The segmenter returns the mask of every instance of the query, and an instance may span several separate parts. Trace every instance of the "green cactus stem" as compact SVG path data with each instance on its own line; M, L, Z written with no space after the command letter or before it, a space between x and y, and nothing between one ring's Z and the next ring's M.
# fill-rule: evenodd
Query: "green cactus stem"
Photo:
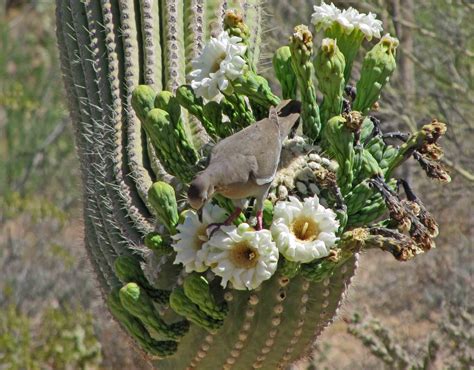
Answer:
M295 27L294 31L290 39L291 62L294 71L297 77L298 89L301 95L302 105L302 111L303 133L310 138L314 140L318 139L321 129L321 125L319 109L316 99L316 90L313 83L313 75L314 69L311 60L313 52L313 37L306 25L300 25Z
M200 327L212 332L217 330L222 326L223 322L208 315L196 304L186 295L184 289L180 288L175 288L172 293L170 297L170 305L173 310L177 313ZM201 303L202 303L201 299L193 294L192 295L193 297Z
M257 120L267 117L269 108L280 103L266 79L257 73L262 27L263 6L260 0L61 0L57 0L57 34L63 78L80 162L83 190L85 245L99 284L114 318L150 359L152 366L161 369L284 369L310 351L317 335L332 321L355 271L358 250L375 248L387 251L403 262L433 247L437 226L433 218L405 185L406 200L394 192L393 170L413 156L429 175L444 178L439 162L442 152L436 140L443 134L442 125L433 124L422 132L413 134L399 149L386 145L374 126L372 117L364 117L391 72L391 58L382 42L367 54L354 107L363 112L341 111L342 68L346 82L353 58L347 48L358 49L357 41L352 46L337 37L337 44L346 61L345 69L336 45L317 54L317 75L324 98L321 122L317 103L312 60L312 34L303 26L297 26L288 47L279 48L274 58L275 71L282 86L283 98L295 98L297 91L301 94L304 137L298 135L285 141L280 164L263 211L265 228L272 228L274 206L292 196L302 199L319 194L338 216L340 227L336 234L340 239L328 257L308 264L281 262L275 274L251 292L220 287L221 278L212 273L187 275L181 264L175 264L176 235L179 215L190 208L183 197L190 182L202 166L213 144ZM221 101L205 102L194 94L186 77L193 67L191 61L199 55L210 36L219 34L224 26L230 34L239 35L248 48L245 56L248 66L241 77L232 81L233 91ZM230 199L217 195L210 201L229 211L235 209ZM235 222L251 221L256 211L249 208ZM236 11L223 20L230 6Z
M151 299L144 290L134 283L129 283L120 289L119 294L121 304L127 312L141 321L150 333L154 334L163 339L170 340L178 340L189 330L189 323L185 321L178 322L171 324L166 324L160 317L159 312L155 309Z
M185 295L207 315L216 320L223 320L226 316L228 310L226 303L219 305L217 304L210 290L209 283L204 277L197 274L191 274L185 278L183 286Z
M177 349L177 342L173 341L159 341L152 338L147 330L140 320L131 315L122 305L120 298L119 289L117 288L110 293L107 300L109 309L113 315L121 324L132 338L134 338L140 346L142 348L148 353L153 356L162 357L166 357L174 354Z

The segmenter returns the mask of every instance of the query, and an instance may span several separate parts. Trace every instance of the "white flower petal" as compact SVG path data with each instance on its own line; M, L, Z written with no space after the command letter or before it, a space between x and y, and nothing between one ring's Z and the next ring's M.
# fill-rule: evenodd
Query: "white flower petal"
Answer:
M376 19L376 15L370 12L367 14L362 13L351 7L342 11L336 7L333 3L327 4L323 1L320 6L314 6L314 12L312 15L312 22L318 30L321 29L327 29L337 22L344 28L345 32L349 34L355 29L359 29L369 41L374 37L380 38L383 30L382 22Z
M207 226L211 223L223 222L226 218L226 214L224 210L217 205L207 204L203 209L203 221L201 222L196 212L192 211L187 211L185 215L185 221L177 226L177 234L173 236L174 243L172 247L176 253L175 264L183 264L187 273L192 271L203 272L209 268L204 262L207 256L203 251L203 247L207 240L206 234Z
M243 70L245 66L245 61L242 57L246 50L246 46L240 44L241 38L234 36L230 37L228 33L223 31L216 38L212 37L205 46L200 56L192 61L193 71L188 75L191 80L191 85L197 96L203 97L208 100L212 100L219 98L220 92L229 88L230 82L243 74Z
M336 214L331 209L327 209L322 206L317 196L311 198L307 198L302 202L298 199L294 197L289 197L289 201L282 201L277 204L274 209L274 219L271 228L273 238L281 254L287 259L291 261L306 263L310 262L315 259L324 257L329 254L329 249L335 245L337 239L335 234L339 227L339 223L336 218Z
M221 286L226 287L228 282L232 283L233 289L243 290L247 289L249 290L257 288L262 282L270 278L276 270L279 256L277 247L272 240L270 231L266 230L254 231L245 223L237 227L233 226L221 227L203 247L206 251L207 257L205 262L211 268L214 273L222 278ZM253 257L249 257L247 253L252 253Z

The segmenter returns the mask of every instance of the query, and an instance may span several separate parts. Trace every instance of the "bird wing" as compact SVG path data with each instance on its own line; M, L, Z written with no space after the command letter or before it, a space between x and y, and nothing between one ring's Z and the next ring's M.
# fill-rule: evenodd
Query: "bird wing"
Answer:
M224 139L215 145L211 153L210 164L220 162L234 165L242 172L250 170L247 176L252 176L258 185L262 185L272 181L277 171L282 145L276 112L272 113L269 118L263 119L231 136ZM248 163L238 162L246 160ZM247 175L239 174L243 177Z
M235 184L245 184L249 182L250 178L258 166L257 162L253 156L248 156L238 153L225 158L225 160L211 160L211 163L208 168L214 173L219 173L217 186L225 186Z

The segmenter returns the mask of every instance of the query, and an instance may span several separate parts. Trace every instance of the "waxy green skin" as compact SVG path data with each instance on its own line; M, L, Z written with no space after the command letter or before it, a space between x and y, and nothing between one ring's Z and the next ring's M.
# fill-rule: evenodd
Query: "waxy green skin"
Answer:
M275 275L252 292L221 289L218 279L210 280L203 274L182 275L182 266L174 265L172 242L184 205L183 190L195 174L210 139L216 141L267 115L269 107L280 103L280 98L273 93L267 80L258 74L256 69L260 49L262 4L257 0L232 1L210 0L64 0L57 0L57 34L63 75L82 174L86 248L102 293L113 316L157 369L218 369L283 368L309 352L316 337L332 320L355 271L358 250L370 242L358 240L352 233L341 231L338 257L304 265L282 261ZM337 174L348 226L365 226L386 211L383 199L359 179L381 170L386 176L405 159L404 154L375 137L359 153L354 146L354 134L344 126L345 118L337 115L320 120L313 75L312 49L294 39L289 46L279 49L273 62L285 97L294 97L298 89L303 101L303 130L311 142L324 135L326 149L340 165ZM233 24L229 29L245 38L249 68L243 76L233 82L234 91L222 105L197 98L187 84L186 75L191 69L191 60L199 54L211 33L218 32L226 9L240 6L249 31ZM332 81L323 91L332 108L327 115L338 113L340 85ZM361 80L370 88L388 73L373 74L367 61ZM268 199L264 205L264 226L269 228L273 216L273 204ZM374 243L393 248L393 238L379 237ZM368 137L372 129L368 123L362 125L361 138ZM351 63L342 45L338 44L346 59L345 76ZM233 114L231 124L222 125L224 115ZM225 209L232 209L227 199L217 198ZM361 110L365 111L368 100L361 95ZM241 214L237 222L243 222L248 215ZM252 111L248 107L244 97L248 97ZM334 66L343 69L339 61ZM372 89L369 97L378 92Z
M341 114L343 102L343 94L345 85L344 70L346 65L344 56L339 49L335 40L328 38L326 45L320 47L318 51L314 62L315 74L318 80L318 87L324 96L320 112L322 122L326 122L332 117Z

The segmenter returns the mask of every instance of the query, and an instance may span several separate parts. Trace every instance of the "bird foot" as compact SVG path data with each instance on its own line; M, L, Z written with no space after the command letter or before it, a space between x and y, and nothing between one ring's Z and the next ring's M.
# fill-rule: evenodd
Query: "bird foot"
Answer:
M212 223L207 226L206 230L209 236L209 240L213 235L223 226L229 226L229 223L225 222L221 222L223 223ZM210 232L208 231L211 229L212 229Z
M210 232L209 237L209 239L213 236L215 232L219 230L222 226L227 226L231 225L234 220L239 216L242 210L241 208L236 208L234 211L224 222L220 223L212 223L207 226L207 230L212 227L215 228Z

